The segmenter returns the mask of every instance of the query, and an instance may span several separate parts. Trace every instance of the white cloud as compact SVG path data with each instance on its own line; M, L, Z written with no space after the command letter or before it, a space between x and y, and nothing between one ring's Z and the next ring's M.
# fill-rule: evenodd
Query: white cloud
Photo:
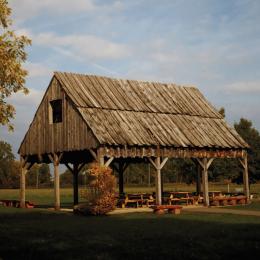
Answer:
M42 13L46 12L53 15L76 14L81 12L85 12L92 11L96 8L96 6L93 0L44 0L40 1L36 0L21 0L17 1L11 1L10 3L16 22L22 22L31 18L37 16Z
M43 96L44 92L45 91L31 88L30 90L29 88L29 94L26 95L21 92L18 92L12 95L7 101L14 105L16 107L22 106L23 107L28 107L29 110L31 110L31 107L39 104Z
M50 77L52 75L53 71L54 70L49 67L39 63L27 62L25 65L25 69L28 70L29 76L30 78L41 77L48 76Z
M61 36L51 32L47 33L44 33L32 35L31 34L34 44L50 47L54 49L58 47L61 52L63 51L78 59L84 60L85 59L92 59L96 60L103 59L119 59L127 56L131 53L129 47L123 44L118 43L114 42L92 35L83 35L79 34L75 35L69 35Z
M239 81L241 82L236 82L226 85L225 88L227 92L231 92L246 93L260 93L260 81Z

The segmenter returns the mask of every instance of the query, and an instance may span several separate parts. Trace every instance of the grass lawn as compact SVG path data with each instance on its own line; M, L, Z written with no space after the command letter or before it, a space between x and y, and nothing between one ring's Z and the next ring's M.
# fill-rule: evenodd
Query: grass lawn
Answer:
M249 255L255 255L255 259L260 256L260 218L256 217L219 214L198 214L184 213L180 215L170 215L158 216L151 213L139 213L125 214L102 217L90 217L76 216L70 213L55 212L44 209L30 209L0 208L0 259L129 259L240 259Z
M176 216L172 215L157 216L151 213L136 213L116 215L101 217L88 217L76 216L70 213L58 212L38 208L32 209L0 208L0 259L112 259L240 259L256 254L255 258L260 257L260 217L227 214L184 213ZM34 190L28 189L26 193L27 199L33 201L37 204L51 206L53 202L53 189ZM64 206L72 206L72 189L61 189L61 201ZM0 190L0 199L19 199L19 190ZM260 202L256 200L252 204L245 206L227 207L237 209L260 210ZM143 189L129 186L127 192L134 192L143 191Z
M38 205L45 206L52 206L54 202L54 190L50 188L48 189L30 189L26 188L26 199L31 201ZM195 185L191 185L175 183L168 184L168 183L164 185L164 191L187 191L192 192L196 190ZM72 196L73 193L72 188L61 188L61 207L71 207L73 199ZM19 189L0 189L0 199L19 199ZM155 187L141 186L125 186L125 192L129 193L148 192L152 193L155 189ZM220 184L214 183L209 183L209 191L218 190L223 192L227 192L227 185ZM260 198L260 184L251 184L251 192L255 194ZM234 192L238 188L242 188L242 185L230 184L229 188L230 192Z

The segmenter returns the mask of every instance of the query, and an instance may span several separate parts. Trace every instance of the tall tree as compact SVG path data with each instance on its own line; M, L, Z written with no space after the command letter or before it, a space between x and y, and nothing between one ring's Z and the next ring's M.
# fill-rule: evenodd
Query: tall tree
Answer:
M236 130L249 145L250 149L248 153L249 172L249 176L252 183L252 181L260 180L260 135L258 131L253 127L252 122L246 119L242 118L241 118L239 123L235 123L234 126Z
M10 29L12 22L10 17L11 13L11 9L8 5L7 0L0 0L0 69L1 67L0 76L0 124L8 126L9 130L13 129L10 119L14 118L15 112L15 108L10 104L6 100L6 98L19 91L23 91L26 95L28 93L28 89L25 86L25 78L27 74L26 70L22 68L22 64L26 61L27 57L25 50L26 46L31 45L31 40L24 36L17 36L14 31Z
M8 188L10 185L10 171L12 167L12 165L14 161L14 154L13 156L11 145L3 141L0 141L0 186L3 187Z

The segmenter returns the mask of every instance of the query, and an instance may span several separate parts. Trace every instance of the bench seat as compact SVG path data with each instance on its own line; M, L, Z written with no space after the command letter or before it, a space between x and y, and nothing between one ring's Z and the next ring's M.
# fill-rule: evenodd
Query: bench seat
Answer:
M176 215L181 213L181 211L182 207L178 205L156 205L151 207L154 211L154 213L159 214L164 214L166 209L168 212L169 213L174 214Z

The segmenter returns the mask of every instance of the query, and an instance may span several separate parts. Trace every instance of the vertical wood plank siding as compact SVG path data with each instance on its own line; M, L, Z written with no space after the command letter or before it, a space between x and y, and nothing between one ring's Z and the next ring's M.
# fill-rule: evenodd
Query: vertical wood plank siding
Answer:
M90 130L80 114L65 93L61 88L59 83L54 77L38 109L20 148L19 154L24 155L42 154L55 152L70 151L81 150L89 148L97 147L98 143L91 130ZM63 119L61 123L55 123L51 124L49 121L49 102L56 99L62 99L63 115L62 114Z

